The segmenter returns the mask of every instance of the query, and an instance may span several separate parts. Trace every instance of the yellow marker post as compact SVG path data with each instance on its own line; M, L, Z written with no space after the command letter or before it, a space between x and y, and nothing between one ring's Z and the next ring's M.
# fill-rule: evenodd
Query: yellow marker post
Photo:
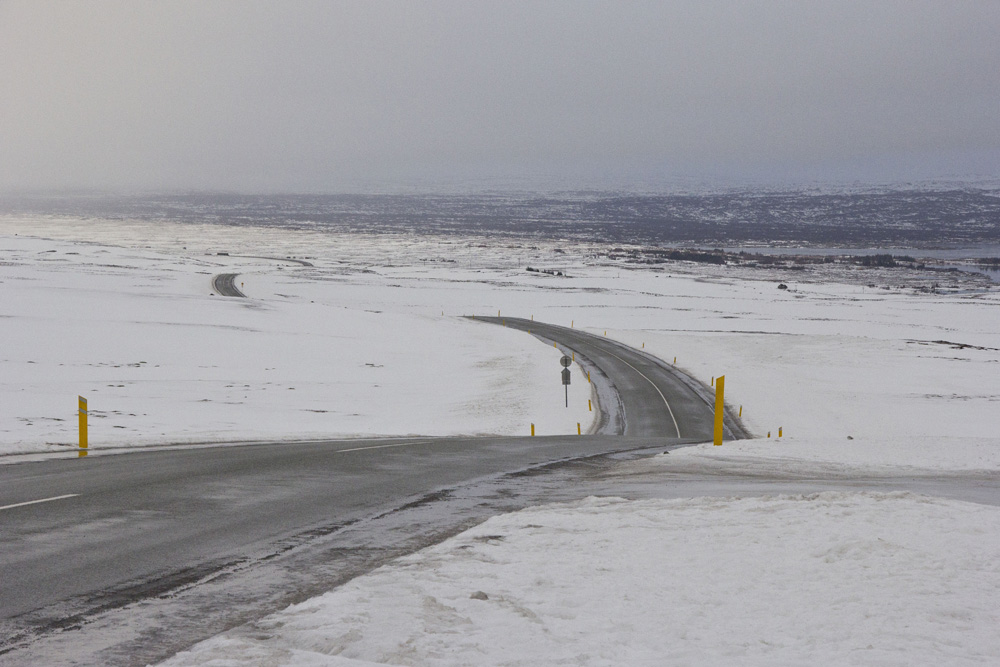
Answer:
M719 376L715 385L716 389L715 404L714 437L714 445L718 446L722 444L723 436L724 397L724 376Z
M574 363L575 362L575 351L571 353L571 359Z
M557 347L557 344L554 340L553 345L555 347Z
M589 412L592 411L592 403L591 399L588 399L588 410Z
M677 359L676 355L673 360L673 364L676 365Z
M778 438L781 438L783 430L782 427L779 427L778 432Z
M587 372L588 382L589 383L591 382L590 373L589 369Z
M739 413L738 415L741 419L742 415L742 406L741 404L739 408Z
M87 399L78 395L78 409L79 431L79 457L87 456L88 442L88 423L87 419L88 415L87 403Z
M578 435L581 435L582 433L581 429L581 425L578 421L577 425Z
M715 386L715 379L713 375L711 381L711 386Z
M574 328L575 322L575 320L571 320L571 328Z
M532 422L531 427L531 436L535 436L535 426Z

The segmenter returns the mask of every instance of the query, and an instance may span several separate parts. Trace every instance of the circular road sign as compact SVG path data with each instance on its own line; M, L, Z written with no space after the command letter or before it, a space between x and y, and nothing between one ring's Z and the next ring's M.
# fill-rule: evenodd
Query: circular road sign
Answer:
M572 360L570 356L565 355L561 358L560 362L563 367L568 367L572 364Z

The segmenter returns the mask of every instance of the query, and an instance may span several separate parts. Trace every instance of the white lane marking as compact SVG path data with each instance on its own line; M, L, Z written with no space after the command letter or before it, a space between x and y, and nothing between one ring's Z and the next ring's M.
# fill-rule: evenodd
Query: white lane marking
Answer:
M404 447L423 444L427 444L432 441L426 440L424 441L410 442L404 443L368 446L340 450L336 450L336 453L342 453L376 449Z
M634 370L651 384L658 393L665 404L671 417L677 433L677 438L681 437L678 424L670 406L662 392L656 384L634 366L614 353L608 352L607 353L620 360Z
M69 498L78 496L81 494L67 494L59 496L36 500L1 506L0 507L0 511L14 508L24 506L47 502Z

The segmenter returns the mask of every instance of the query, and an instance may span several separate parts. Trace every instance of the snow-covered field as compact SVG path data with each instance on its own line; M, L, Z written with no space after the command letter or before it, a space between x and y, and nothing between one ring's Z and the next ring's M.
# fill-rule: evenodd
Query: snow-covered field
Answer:
M593 259L588 247L544 242L497 246L477 239L355 236L215 226L0 218L0 406L0 448L6 452L58 449L75 438L75 396L88 395L94 415L92 446L374 434L525 433L534 422L542 433L569 433L590 423L587 384L573 383L570 410L563 408L557 352L525 334L468 321L460 315L505 313L590 329L672 360L703 381L725 374L727 398L759 439L717 447L698 446L630 464L652 472L693 466L752 469L762 474L874 471L884 475L1000 473L1000 290L930 294L869 288L849 275L841 282L789 282L789 290L725 267L682 265L635 269ZM1000 598L1000 509L948 500L863 492L814 496L633 501L596 499L511 514L368 575L326 596L199 646L174 664L343 664L343 658L399 664L657 664L780 663L885 664L994 663L1000 656L995 634ZM208 296L213 273L238 272L249 301ZM313 268L235 255L309 258ZM563 270L565 277L525 272L525 265Z
M494 518L453 539L410 556L329 593L199 645L167 662L169 666L320 665L349 667L373 664L422 665L831 665L994 664L1000 653L998 591L1000 587L1000 509L906 494L828 493L811 496L630 501L592 498L575 503L535 508Z

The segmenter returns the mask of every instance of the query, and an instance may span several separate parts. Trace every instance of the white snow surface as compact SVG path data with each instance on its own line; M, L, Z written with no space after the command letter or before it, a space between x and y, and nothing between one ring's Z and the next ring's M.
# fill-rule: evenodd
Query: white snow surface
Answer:
M1000 508L900 493L830 493L802 496L629 501L607 497L534 508L494 518L446 542L402 559L336 590L199 645L164 663L171 667L257 665L491 665L818 664L831 665L994 664L1000 650L998 591L1000 582Z
M557 351L525 334L469 321L459 315L501 313L590 329L671 361L705 383L725 374L727 401L758 439L688 448L627 464L633 469L744 469L760 474L995 473L1000 471L1000 291L922 293L869 288L855 275L832 282L788 282L789 290L736 269L687 265L632 269L592 259L585 245L503 243L401 235L397 238L196 225L0 218L0 452L52 450L74 442L76 394L90 397L93 445L368 435L491 433L570 433L589 424L587 384L572 384L571 408L563 409ZM922 496L860 492L809 495L633 501L606 498L535 508L492 519L469 532L395 562L325 595L197 645L168 665L557 664L995 664L1000 657L997 618L1000 607L1000 508ZM213 273L238 272L249 300L208 296ZM314 268L239 256L308 257ZM563 270L565 277L525 272L525 264Z

